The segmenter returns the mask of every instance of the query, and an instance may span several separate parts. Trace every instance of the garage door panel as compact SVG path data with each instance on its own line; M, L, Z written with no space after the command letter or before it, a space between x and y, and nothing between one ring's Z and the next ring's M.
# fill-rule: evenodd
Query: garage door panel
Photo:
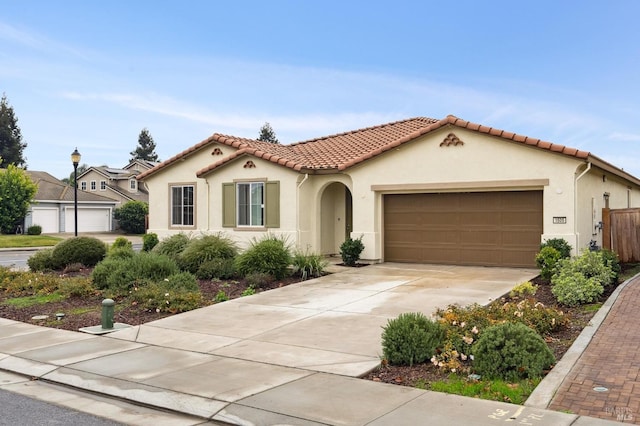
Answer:
M542 231L542 191L508 191L504 192L449 193L435 194L393 194L384 196L384 257L387 261L504 266L530 267L535 265L534 257L539 248Z

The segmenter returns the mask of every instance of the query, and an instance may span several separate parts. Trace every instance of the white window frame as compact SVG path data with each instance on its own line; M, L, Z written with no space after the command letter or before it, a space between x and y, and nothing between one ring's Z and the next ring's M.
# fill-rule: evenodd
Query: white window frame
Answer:
M80 188L82 191L86 191L87 189L87 182L85 181L81 181L80 184L81 188Z
M106 182L105 180L101 180L100 183L100 191L106 191L106 186L107 188Z
M191 184L187 184L183 185L170 185L170 226L175 227L191 227L195 226L195 185ZM190 190L190 201L187 193L187 198L185 201L185 190ZM181 198L176 202L175 198L176 195ZM185 218L190 219L185 221Z
M92 191L96 191L97 187L96 181L95 180L91 180L93 181L90 181L90 190Z
M265 182L238 182L236 185L236 222L238 227L265 227Z
M129 180L129 190L132 191L136 191L137 189L137 180L134 178L133 178Z

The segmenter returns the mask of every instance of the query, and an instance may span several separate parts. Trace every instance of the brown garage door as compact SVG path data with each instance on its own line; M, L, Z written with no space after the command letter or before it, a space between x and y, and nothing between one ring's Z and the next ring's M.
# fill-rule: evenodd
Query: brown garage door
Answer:
M435 194L389 194L384 196L384 261L472 265L529 267L535 265L534 257L539 248L542 231L542 191L514 191L508 192L445 193Z

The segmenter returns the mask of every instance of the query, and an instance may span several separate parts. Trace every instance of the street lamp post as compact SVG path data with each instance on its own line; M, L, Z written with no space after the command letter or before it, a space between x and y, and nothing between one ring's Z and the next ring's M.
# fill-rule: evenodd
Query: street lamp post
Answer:
M74 224L75 228L74 229L76 238L78 235L78 217L77 188L78 185L77 180L77 170L79 162L80 162L81 156L76 147L71 155L71 159L73 164L74 170Z

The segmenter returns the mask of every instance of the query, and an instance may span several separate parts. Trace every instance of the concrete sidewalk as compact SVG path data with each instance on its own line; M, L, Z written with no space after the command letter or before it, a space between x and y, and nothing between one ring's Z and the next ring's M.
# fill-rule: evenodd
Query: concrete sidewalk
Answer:
M185 414L196 424L204 419L220 423L266 425L278 424L317 425L491 424L516 421L520 424L571 425L607 424L607 421L533 408L443 394L357 379L379 364L381 327L402 312L417 311L428 313L452 303L486 303L502 295L518 283L538 275L536 270L422 265L381 264L342 272L248 297L241 298L123 330L102 337L46 328L0 319L0 369L79 389Z

